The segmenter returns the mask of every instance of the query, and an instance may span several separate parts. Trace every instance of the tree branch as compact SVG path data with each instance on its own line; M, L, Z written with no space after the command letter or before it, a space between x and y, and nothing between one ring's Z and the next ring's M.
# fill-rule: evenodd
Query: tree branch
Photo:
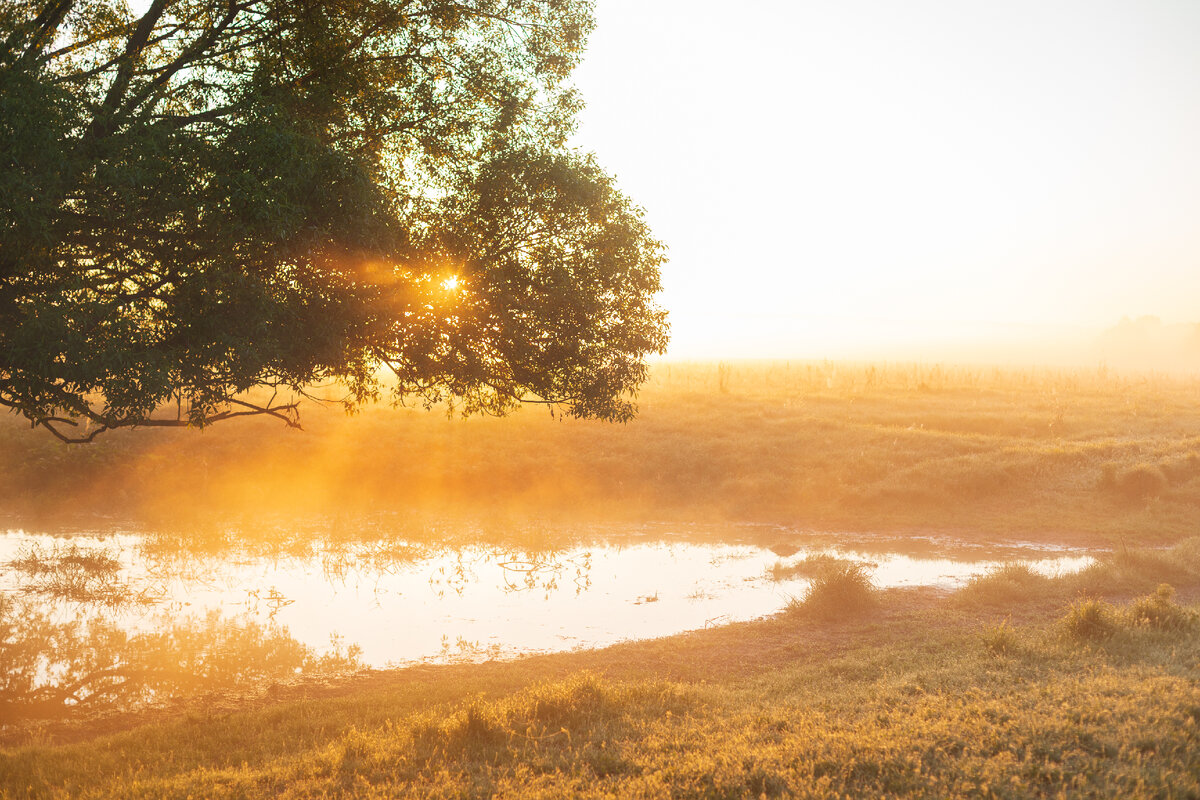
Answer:
M118 70L99 110L95 115L84 139L90 142L107 136L111 131L114 115L128 89L134 73L136 62L146 46L155 26L172 0L153 0L152 4L140 20L127 43L124 53L118 61Z
M37 59L45 47L53 41L56 33L70 9L74 4L74 0L59 0L46 5L38 16L33 22L34 33L26 45L25 50L16 62L19 67ZM6 43L6 49L14 47L16 43L13 38L19 33L15 30Z
M236 18L241 8L234 0L229 0L223 17L168 64L161 68L156 76L131 98L125 104L123 111L127 113L144 102L183 68L196 59L215 43L222 32L228 28Z
M79 422L71 419L53 416L40 417L32 421L35 427L41 426L61 441L68 444L88 444L104 432L124 428L152 427L183 428L196 426L191 420L180 418L132 417L120 419L85 410L83 415L98 425L85 435L72 436L69 431L62 430L57 426L69 426L77 430ZM298 430L303 430L299 420L299 402L294 402L283 405L259 405L230 397L222 401L243 410L227 410L205 417L202 424L212 424L237 418L252 416L269 416L284 422L285 426ZM13 404L0 400L0 404L20 409Z

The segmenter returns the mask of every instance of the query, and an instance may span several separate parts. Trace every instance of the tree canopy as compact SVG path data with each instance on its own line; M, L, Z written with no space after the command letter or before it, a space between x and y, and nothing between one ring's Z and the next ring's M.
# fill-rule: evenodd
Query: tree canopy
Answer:
M318 384L346 385L349 406L390 394L399 401L449 402L465 412L504 413L522 402L545 402L576 416L623 420L633 414L632 396L646 376L645 357L666 347L666 313L656 305L663 251L640 214L592 157L567 147L581 102L567 80L594 22L585 0L16 0L0 0L0 403L68 441L88 441L104 430L143 425L204 425L244 414L271 414L296 425L296 397Z

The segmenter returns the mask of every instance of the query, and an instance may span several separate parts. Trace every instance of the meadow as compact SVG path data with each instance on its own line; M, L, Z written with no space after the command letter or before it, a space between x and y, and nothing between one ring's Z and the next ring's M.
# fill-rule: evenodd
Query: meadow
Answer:
M1194 797L1200 790L1200 626L1195 602L1200 584L1200 540L1190 539L1168 551L1120 551L1081 573L1052 580L1010 565L947 596L923 590L874 591L860 576L834 575L777 617L658 640L510 662L419 668L363 675L341 685L276 687L256 697L213 697L184 711L48 731L0 751L0 796L8 798L81 797L163 798L342 797L1006 797Z
M353 417L310 403L300 433L263 419L197 431L150 430L109 434L87 448L68 448L7 418L0 427L0 509L9 525L41 530L123 526L159 531L162 546L203 537L300 537L313 520L351 539L392 524L434 539L456 535L456 519L531 539L559 529L600 531L613 522L763 522L777 530L823 531L834 540L870 533L916 549L931 533L978 543L1030 541L1096 549L1097 563L1077 573L1048 578L1014 562L957 590L876 588L863 565L816 557L793 566L811 573L811 590L773 617L607 648L471 664L428 665L307 680L269 673L190 700L128 713L0 728L0 797L996 797L1197 797L1200 789L1200 380L1162 375L925 365L774 362L659 365L640 398L641 416L624 426L560 419L532 407L510 418L448 419L444 412L370 407Z
M448 419L446 412L370 407L353 417L310 402L303 412L304 431L288 430L272 419L223 424L201 432L153 429L106 434L93 446L70 448L10 417L0 425L0 510L13 524L77 526L98 515L126 524L181 527L218 517L236 520L390 513L415 520L454 514L479 521L548 519L767 522L825 531L944 532L958 537L1009 538L1076 543L1168 543L1193 534L1200 488L1200 379L1090 371L1012 370L932 365L771 362L716 364L660 364L639 398L641 415L626 426L553 417L538 406L506 418Z

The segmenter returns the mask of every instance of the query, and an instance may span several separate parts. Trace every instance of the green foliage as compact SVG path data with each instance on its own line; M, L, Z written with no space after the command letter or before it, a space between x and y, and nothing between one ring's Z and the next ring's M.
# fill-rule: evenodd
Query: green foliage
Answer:
M345 383L349 407L389 391L397 400L450 401L466 412L503 413L525 399L561 406L570 415L625 420L634 412L630 397L646 376L645 356L666 346L665 313L654 304L663 254L637 210L592 159L565 147L580 103L567 81L593 23L586 0L348 0L342 3L186 0L68 2L7 3L0 20L0 403L69 440L90 440L99 430L140 425L204 425L237 415L269 413L295 425L295 404L285 399L249 400L244 393L256 387L298 393L319 382Z

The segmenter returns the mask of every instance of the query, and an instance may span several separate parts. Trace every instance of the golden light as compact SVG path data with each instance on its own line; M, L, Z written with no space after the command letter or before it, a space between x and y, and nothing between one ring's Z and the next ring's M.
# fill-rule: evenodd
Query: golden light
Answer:
M441 287L448 292L456 292L460 287L460 278L456 275L451 275L443 280L441 283Z

